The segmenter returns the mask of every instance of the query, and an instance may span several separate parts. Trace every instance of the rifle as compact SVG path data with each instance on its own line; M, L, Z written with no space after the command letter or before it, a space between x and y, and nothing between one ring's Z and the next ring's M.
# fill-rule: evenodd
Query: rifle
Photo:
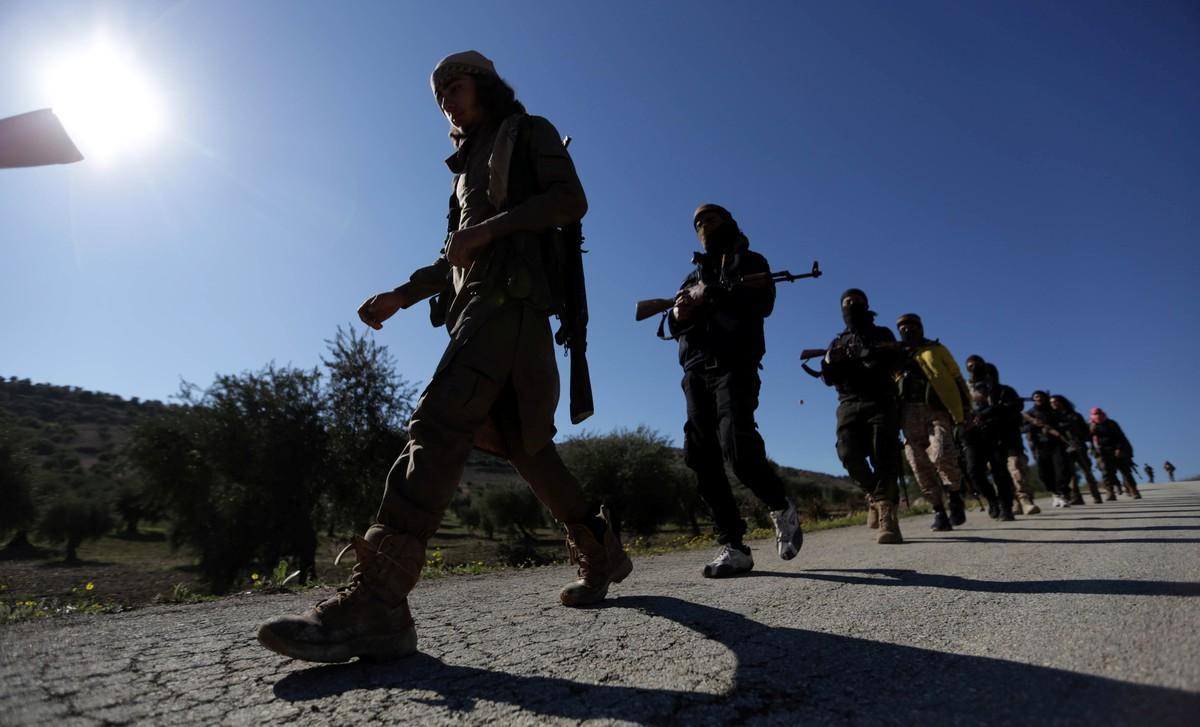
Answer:
M586 359L588 312L582 254L586 252L583 248L582 222L576 221L561 228L562 241L564 286L563 307L559 317L561 325L555 335L556 343L565 347L570 359L570 415L573 424L580 424L594 413L594 404L588 364ZM566 136L563 141L564 148L569 146L572 137Z
M1057 438L1065 443L1068 441L1060 432L1033 416L1023 410L1022 417L1029 423L1034 426L1044 430L1048 434Z
M64 129L56 115L49 109L43 109L0 120L0 168L26 167L79 162L83 157Z
M791 283L804 278L819 278L822 274L818 261L814 261L810 272L801 274L793 274L788 271L754 273L742 276L721 286L728 290L738 287L744 287L758 289L764 288L771 284L785 282ZM640 321L665 312L674 307L676 298L658 298L638 301L636 305L635 320Z
M864 349L851 353L843 353L837 358L830 361L831 365L850 358L861 357L871 349L896 350L908 353L914 348L914 344L910 344L903 341L873 343ZM807 364L809 360L817 357L824 359L829 350L824 348L802 349L800 356L802 367L807 373L815 378L821 378L821 372L813 369ZM845 349L837 349L840 351Z

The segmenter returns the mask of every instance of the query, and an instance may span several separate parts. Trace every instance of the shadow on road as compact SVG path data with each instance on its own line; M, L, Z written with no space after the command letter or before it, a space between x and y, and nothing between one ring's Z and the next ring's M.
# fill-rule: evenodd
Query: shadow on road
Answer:
M958 576L928 573L907 569L870 568L866 569L829 569L809 570L797 573L762 573L767 576L788 576L816 580L859 585L929 587L975 592L1025 594L1079 594L1102 595L1175 596L1200 597L1200 582L1147 581L1100 579L1025 581L995 581L971 579Z
M1018 525L1003 525L996 528L998 530L1052 531L1101 532L1184 531L1200 531L1200 525L1174 525L1152 526L1118 527L1094 527L1090 526L1060 527L1041 526L1037 527L1022 527Z
M1080 517L1060 516L1055 516L1054 521L1097 521L1120 520L1143 520L1166 519L1180 520L1195 519L1200 519L1200 515L1145 515L1141 516L1127 515L1115 515L1113 516L1084 516ZM1022 517L1021 520L1030 520L1033 516Z
M1200 543L1200 538L1120 538L1098 539L1044 539L1024 538L1018 539L981 536L959 536L955 535L935 538L907 539L915 543L952 543L963 542L988 543L1068 544L1128 544L1132 543L1151 544L1193 544Z
M585 683L555 677L524 675L446 663L425 654L385 665L357 663L313 667L288 674L274 686L274 695L289 702L304 702L358 690L389 689L410 691L406 699L470 715L479 700L515 706L533 715L574 720L599 719L639 722L694 721L737 723L767 719L788 721L789 711L824 722L889 721L947 723L1025 723L1035 714L1040 722L1068 719L1073 722L1189 724L1200 711L1200 695L991 658L953 654L795 628L771 628L733 612L663 596L632 596L605 602L603 609L630 609L662 622L661 632L682 626L726 646L737 660L729 680L713 680L732 684L723 694ZM562 634L562 650L596 662L598 669L608 671L603 650L590 641L586 650L569 634ZM693 674L697 670L682 667L681 674ZM1070 714L1061 711L1069 700Z

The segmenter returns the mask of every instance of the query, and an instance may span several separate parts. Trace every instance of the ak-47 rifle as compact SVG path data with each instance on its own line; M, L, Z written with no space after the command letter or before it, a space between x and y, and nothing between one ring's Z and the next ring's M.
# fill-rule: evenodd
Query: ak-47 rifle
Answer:
M830 357L829 364L835 364L845 360L867 355L872 349L893 350L908 352L914 351L914 345L901 341L881 341L869 345L860 350L834 349L835 357ZM815 378L821 378L821 373L809 366L808 361L814 358L825 358L830 349L824 348L802 349L800 356L802 367L805 371Z
M1063 434L1039 419L1031 415L1027 411L1022 411L1022 417L1033 426L1040 428L1048 434L1066 443L1069 441Z
M561 325L555 335L555 342L565 347L570 358L570 414L573 425L581 423L594 413L594 404L588 364L586 359L588 312L582 254L584 253L582 227L578 220L561 228L563 259L563 284L564 298L562 310L559 316ZM564 147L568 147L572 138L568 136L563 139Z
M790 282L807 278L819 278L822 274L818 261L814 261L810 272L802 274L793 274L788 271L754 273L741 276L723 286L729 289L737 287L758 288L764 288L773 283ZM640 321L665 312L674 307L677 298L658 298L638 301L636 305L635 320Z

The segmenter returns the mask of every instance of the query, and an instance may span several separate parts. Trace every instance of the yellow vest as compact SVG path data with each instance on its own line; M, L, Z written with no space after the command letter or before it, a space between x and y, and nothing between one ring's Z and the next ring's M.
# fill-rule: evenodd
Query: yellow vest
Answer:
M966 390L966 385L958 365L946 347L936 342L931 342L915 349L913 357L932 387L939 400L951 416L955 424L963 423L965 416L963 394Z

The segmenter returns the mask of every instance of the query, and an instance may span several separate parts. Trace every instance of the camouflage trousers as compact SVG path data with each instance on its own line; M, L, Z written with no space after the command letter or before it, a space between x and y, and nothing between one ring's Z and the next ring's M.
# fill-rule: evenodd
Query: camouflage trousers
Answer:
M1014 493L1017 499L1024 503L1030 503L1034 502L1033 491L1027 481L1025 473L1029 461L1022 451L1020 454L1009 454L1006 459L1007 467L1014 485Z
M904 403L901 410L900 423L905 442L904 448L907 459L924 497L936 509L944 508L943 487L948 491L958 491L961 486L962 474L953 434L953 422L948 412L936 409L924 403Z

